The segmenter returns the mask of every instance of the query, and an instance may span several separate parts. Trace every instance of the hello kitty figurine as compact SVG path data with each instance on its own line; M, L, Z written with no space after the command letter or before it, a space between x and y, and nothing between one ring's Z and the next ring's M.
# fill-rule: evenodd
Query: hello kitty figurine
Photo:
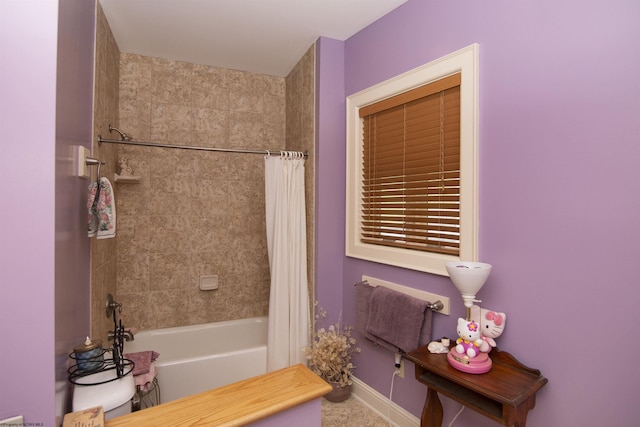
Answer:
M467 320L463 318L458 318L457 332L459 337L456 341L456 345L455 350L460 354L465 354L470 358L476 357L480 352L480 346L482 342L479 324L473 320Z
M482 342L480 346L480 351L485 352L490 352L493 347L496 347L496 343L494 339L500 336L504 329L506 321L506 314L501 312L496 312L473 305L471 308L471 319L479 324Z

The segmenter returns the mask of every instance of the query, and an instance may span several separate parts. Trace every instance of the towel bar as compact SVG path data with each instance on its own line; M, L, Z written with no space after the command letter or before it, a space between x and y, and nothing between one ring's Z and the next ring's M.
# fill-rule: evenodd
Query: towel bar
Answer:
M85 162L87 166L93 166L97 165L98 166L97 171L97 181L99 181L101 176L100 173L101 166L106 164L106 162L105 161L90 157L85 157ZM97 194L96 196L96 204L97 202Z
M427 307L433 311L438 312L442 311L444 307L443 301L439 300L434 301L436 302L430 303L429 303ZM359 282L354 283L353 286L357 286L363 284L370 285L368 281L366 279Z
M439 300L438 300L433 303L429 304L428 307L429 308L433 311L439 311L443 309L444 307L443 303Z

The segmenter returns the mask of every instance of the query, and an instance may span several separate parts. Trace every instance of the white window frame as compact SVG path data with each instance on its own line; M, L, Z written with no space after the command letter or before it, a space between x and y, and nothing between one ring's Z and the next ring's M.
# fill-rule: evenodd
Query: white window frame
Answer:
M346 255L352 257L405 268L448 276L444 263L451 261L478 261L478 114L479 110L478 89L478 44L473 44L462 49L347 97L346 207ZM456 256L363 243L360 240L361 225L362 171L362 120L359 116L359 109L365 106L434 81L461 71L461 117L461 156L460 160L461 172L460 211L460 256Z

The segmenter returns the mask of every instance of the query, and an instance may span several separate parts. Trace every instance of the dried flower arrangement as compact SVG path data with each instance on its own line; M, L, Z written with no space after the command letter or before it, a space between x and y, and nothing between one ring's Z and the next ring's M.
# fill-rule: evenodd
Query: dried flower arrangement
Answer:
M360 352L360 348L356 347L356 339L351 336L353 328L350 326L344 325L339 321L335 324L331 325L326 329L322 327L322 322L327 313L323 308L319 307L313 323L314 330L312 343L303 349L312 371L329 383L335 383L342 387L352 385L351 376L355 367L351 362L352 354Z

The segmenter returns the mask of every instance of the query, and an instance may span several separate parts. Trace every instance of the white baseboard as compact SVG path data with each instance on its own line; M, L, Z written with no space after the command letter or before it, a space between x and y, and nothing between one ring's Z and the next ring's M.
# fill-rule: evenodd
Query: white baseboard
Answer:
M353 395L366 405L385 419L390 420L396 427L419 427L420 423L420 419L416 417L397 404L391 401L386 397L356 377L352 377L353 385Z

